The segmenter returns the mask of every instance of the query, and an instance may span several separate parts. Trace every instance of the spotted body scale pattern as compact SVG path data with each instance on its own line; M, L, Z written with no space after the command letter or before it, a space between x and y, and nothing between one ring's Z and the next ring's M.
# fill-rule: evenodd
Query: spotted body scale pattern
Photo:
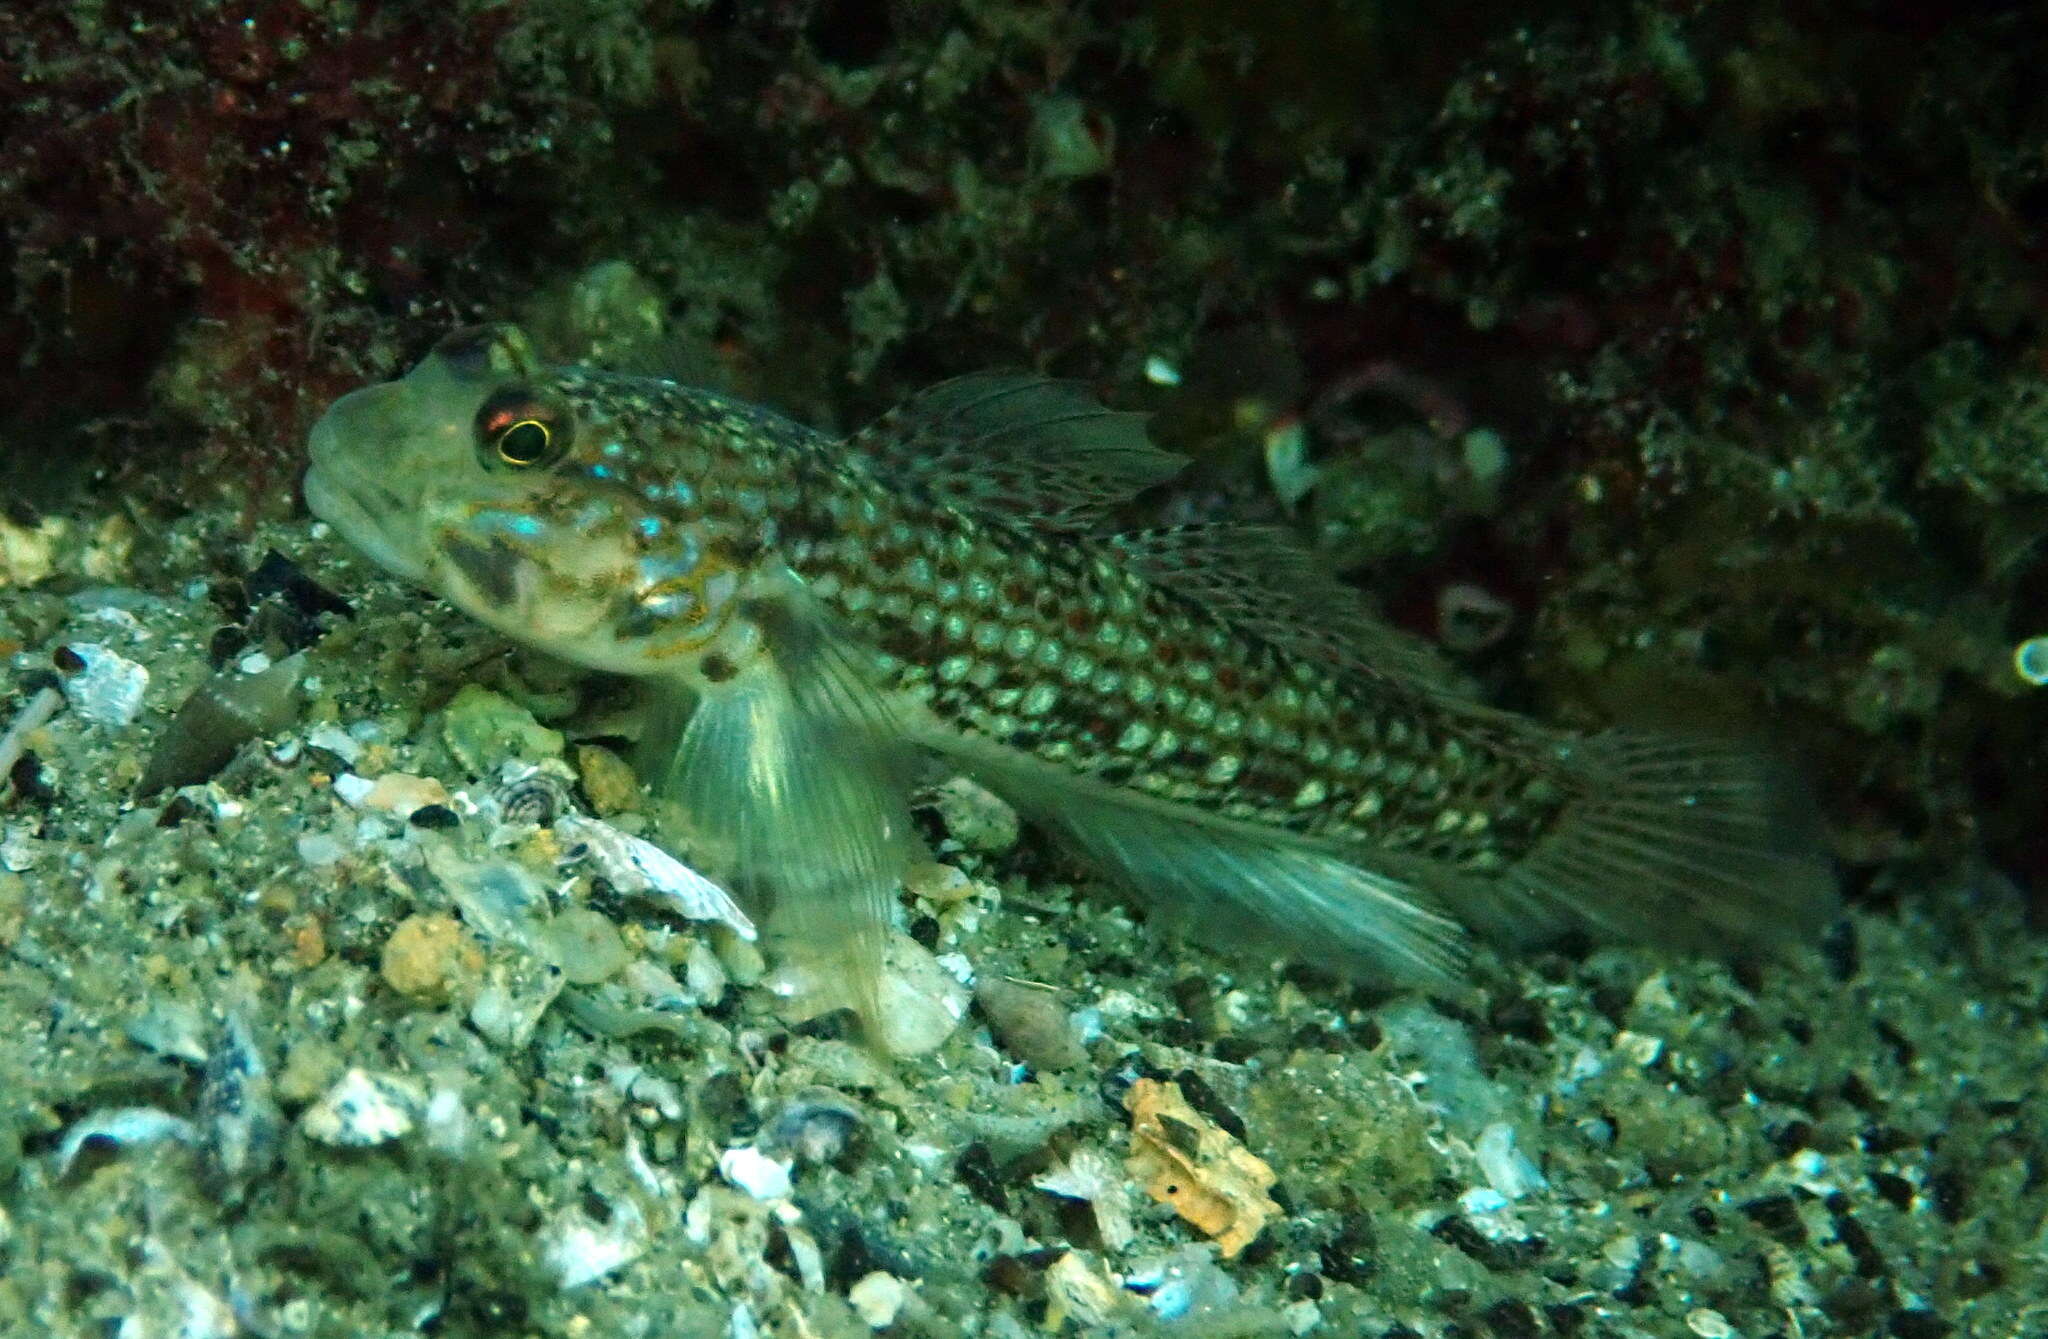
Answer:
M404 378L343 396L313 429L306 496L314 511L379 564L524 644L643 683L649 704L642 777L693 823L686 842L764 911L771 937L818 977L850 980L846 1000L873 1024L887 1022L879 982L898 878L912 854L906 790L914 756L937 756L974 775L1169 917L1362 972L1440 981L1458 966L1466 926L1519 938L1569 925L1704 945L1808 935L1833 905L1833 881L1780 775L1742 746L1620 731L1578 736L1473 702L1423 645L1388 628L1278 535L1246 526L1115 533L1114 512L1180 466L1148 441L1140 416L1109 411L1076 386L1013 374L979 374L940 384L853 436L838 440L747 402L663 380L544 365L517 329L491 325L454 332Z
M584 466L599 482L619 481L654 503L684 503L724 540L725 562L785 561L872 655L879 682L928 709L942 724L1104 782L1237 819L1397 850L1478 870L1499 869L1526 852L1565 798L1556 780L1533 767L1520 741L1499 739L1444 696L1395 680L1344 673L1249 637L1182 596L1133 572L1130 553L1112 541L982 518L892 489L835 439L744 403L669 383L577 371L563 377L562 392L600 436L637 445Z

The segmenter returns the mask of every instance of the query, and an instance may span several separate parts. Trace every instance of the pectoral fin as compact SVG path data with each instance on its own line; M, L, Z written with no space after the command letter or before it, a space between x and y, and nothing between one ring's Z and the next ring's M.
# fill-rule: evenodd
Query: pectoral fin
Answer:
M679 687L654 713L677 723L676 729L654 731L644 745L645 773L656 790L682 810L693 857L722 875L761 914L767 945L804 979L840 996L820 1004L855 1008L872 1034L879 1014L879 981L892 898L912 847L904 784L907 763L884 702L819 622L787 611L762 610L769 651L741 667L731 679L698 691L693 711Z

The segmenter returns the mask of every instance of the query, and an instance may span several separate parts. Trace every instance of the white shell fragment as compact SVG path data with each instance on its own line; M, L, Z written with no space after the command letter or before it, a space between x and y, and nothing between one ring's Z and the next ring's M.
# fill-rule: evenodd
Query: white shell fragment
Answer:
M893 932L884 947L882 969L876 987L878 1009L873 1040L888 1054L900 1058L926 1054L943 1044L963 1020L972 997L956 976L934 955L906 933ZM768 979L775 1013L785 1023L796 1025L846 1004L845 981L794 956L780 964Z
M910 1296L909 1286L902 1280L887 1272L878 1270L869 1273L856 1282L848 1291L848 1301L859 1316L873 1330L884 1330L892 1326Z
M342 1147L371 1147L403 1136L413 1129L426 1097L413 1083L395 1076L350 1069L299 1120L305 1135L321 1143Z
M75 713L94 724L119 729L131 724L140 710L149 675L144 667L97 643L70 643L68 649L82 661L84 667L64 681L64 691Z
M787 1198L793 1187L788 1165L768 1156L752 1145L723 1150L718 1159L719 1170L724 1179L756 1200L767 1201Z
M99 1138L124 1147L141 1147L172 1140L188 1144L198 1143L198 1131L191 1122L155 1108L133 1107L96 1112L77 1120L66 1132L57 1150L58 1176L66 1176L80 1152L89 1141Z
M1123 1168L1098 1148L1084 1146L1075 1149L1066 1161L1035 1177L1031 1183L1037 1188L1061 1197L1089 1203L1104 1245L1113 1251L1123 1249L1136 1237Z
M1516 1129L1508 1122L1498 1121L1486 1125L1473 1145L1475 1158L1490 1188L1509 1200L1520 1199L1547 1187L1546 1178L1535 1162L1516 1145Z
M603 821L565 813L555 820L555 831L571 841L584 843L589 857L606 879L623 894L643 896L663 904L685 918L723 923L746 940L756 939L757 931L750 918L723 889L651 843L628 834Z
M565 1210L552 1218L542 1232L541 1257L563 1291L572 1290L596 1282L639 1257L646 1250L649 1234L643 1213L630 1198L607 1201L612 1216L601 1226L577 1210Z

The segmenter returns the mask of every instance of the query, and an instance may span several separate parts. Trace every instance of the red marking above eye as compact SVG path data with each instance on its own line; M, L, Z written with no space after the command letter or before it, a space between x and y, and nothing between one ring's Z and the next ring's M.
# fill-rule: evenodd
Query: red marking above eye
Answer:
M519 422L532 420L547 424L553 417L542 404L527 402L496 409L488 414L482 425L486 435L493 436Z

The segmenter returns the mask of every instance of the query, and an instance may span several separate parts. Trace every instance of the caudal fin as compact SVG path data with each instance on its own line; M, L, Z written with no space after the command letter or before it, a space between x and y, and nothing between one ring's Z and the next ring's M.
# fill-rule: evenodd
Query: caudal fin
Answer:
M1492 906L1475 907L1473 920L1522 936L1576 921L1621 938L1713 949L1810 940L1835 912L1838 892L1833 870L1822 851L1812 810L1797 782L1764 755L1734 745L1614 730L1570 745L1564 759L1578 793L1532 852L1498 878Z

